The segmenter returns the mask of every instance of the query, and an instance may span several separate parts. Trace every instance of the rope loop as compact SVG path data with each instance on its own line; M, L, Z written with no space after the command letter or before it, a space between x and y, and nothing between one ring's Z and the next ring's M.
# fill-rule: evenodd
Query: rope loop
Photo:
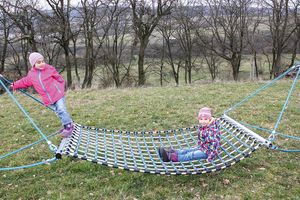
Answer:
M52 142L48 140L47 143L49 147L50 151L55 152L57 151L57 146L55 146Z

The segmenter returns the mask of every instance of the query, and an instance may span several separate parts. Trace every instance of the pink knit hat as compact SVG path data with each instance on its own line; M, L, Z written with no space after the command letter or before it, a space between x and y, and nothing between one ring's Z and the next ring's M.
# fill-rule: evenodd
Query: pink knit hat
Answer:
M42 56L40 53L34 52L30 54L29 57L29 61L32 67L34 66L36 62L40 59L44 60L43 54Z
M210 118L212 114L211 113L211 108L205 107L203 108L202 108L199 110L198 119L209 119Z

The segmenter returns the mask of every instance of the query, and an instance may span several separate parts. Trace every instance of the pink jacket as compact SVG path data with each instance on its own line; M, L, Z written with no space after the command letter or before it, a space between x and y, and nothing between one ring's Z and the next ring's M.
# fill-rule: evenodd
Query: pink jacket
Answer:
M40 69L34 67L28 72L27 76L13 83L13 88L14 90L28 87L33 86L34 88L40 96L42 100L46 107L47 105L53 104L60 99L65 96L64 92L65 82L61 75L59 74L53 66L47 64L46 63L44 68Z

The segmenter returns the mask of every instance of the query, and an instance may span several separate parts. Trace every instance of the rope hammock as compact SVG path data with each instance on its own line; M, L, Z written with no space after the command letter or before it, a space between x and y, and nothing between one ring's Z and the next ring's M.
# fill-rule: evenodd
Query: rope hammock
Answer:
M65 155L71 156L111 167L144 173L177 175L182 174L197 174L213 172L227 168L242 160L248 156L262 145L277 150L288 152L300 152L300 150L296 150L280 149L272 143L278 134L277 129L290 98L293 90L299 78L300 70L300 63L298 63L283 74L275 79L271 82L250 95L240 102L224 112L218 119L220 123L221 133L221 141L220 152L212 162L208 162L205 160L198 160L183 162L163 162L160 157L158 152L158 148L167 146L175 149L192 148L197 146L197 126L172 130L161 131L133 132L103 129L76 124L71 138L63 138L58 148L48 139L58 133L46 137L34 122L26 111L6 86L4 82L11 83L5 78L0 76L0 83L28 119L32 125L41 135L42 139L13 152L0 156L0 160L42 142L46 141L50 150L54 153L54 157L34 164L14 167L0 168L0 171L27 168L46 163L53 162ZM270 132L270 137L265 139L253 131L248 128L261 129L242 122L239 122L228 116L228 113L237 108L254 96L269 87L282 78L292 70L298 70L298 71L277 121L273 130L266 130ZM20 91L40 103L41 101L22 90ZM300 137L291 136L286 136L298 140L300 140Z
M267 146L271 144L245 127L237 126L232 118L225 116L219 119L221 126L221 147L222 151L213 162L209 162L201 160L186 162L178 162L164 163L160 158L157 150L159 146L170 146L177 149L182 148L189 148L197 146L197 126L181 129L159 132L131 132L111 130L101 129L76 124L74 132L71 138L64 141L57 152L86 160L108 166L138 172L161 174L198 174L211 172L227 168L248 156L259 147L260 143L266 143Z

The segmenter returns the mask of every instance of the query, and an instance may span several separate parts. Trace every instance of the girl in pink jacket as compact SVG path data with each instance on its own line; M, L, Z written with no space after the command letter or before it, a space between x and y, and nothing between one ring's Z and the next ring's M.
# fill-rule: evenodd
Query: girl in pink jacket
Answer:
M49 106L53 108L60 119L64 128L60 132L63 137L70 137L72 133L74 127L73 122L70 116L67 111L65 100L65 82L62 76L58 73L54 67L50 65L45 63L44 58L40 53L34 52L29 55L29 61L32 67L30 71L28 72L27 76L17 81L12 84L12 88L15 90L28 87L33 86L39 95L43 102L45 106Z

